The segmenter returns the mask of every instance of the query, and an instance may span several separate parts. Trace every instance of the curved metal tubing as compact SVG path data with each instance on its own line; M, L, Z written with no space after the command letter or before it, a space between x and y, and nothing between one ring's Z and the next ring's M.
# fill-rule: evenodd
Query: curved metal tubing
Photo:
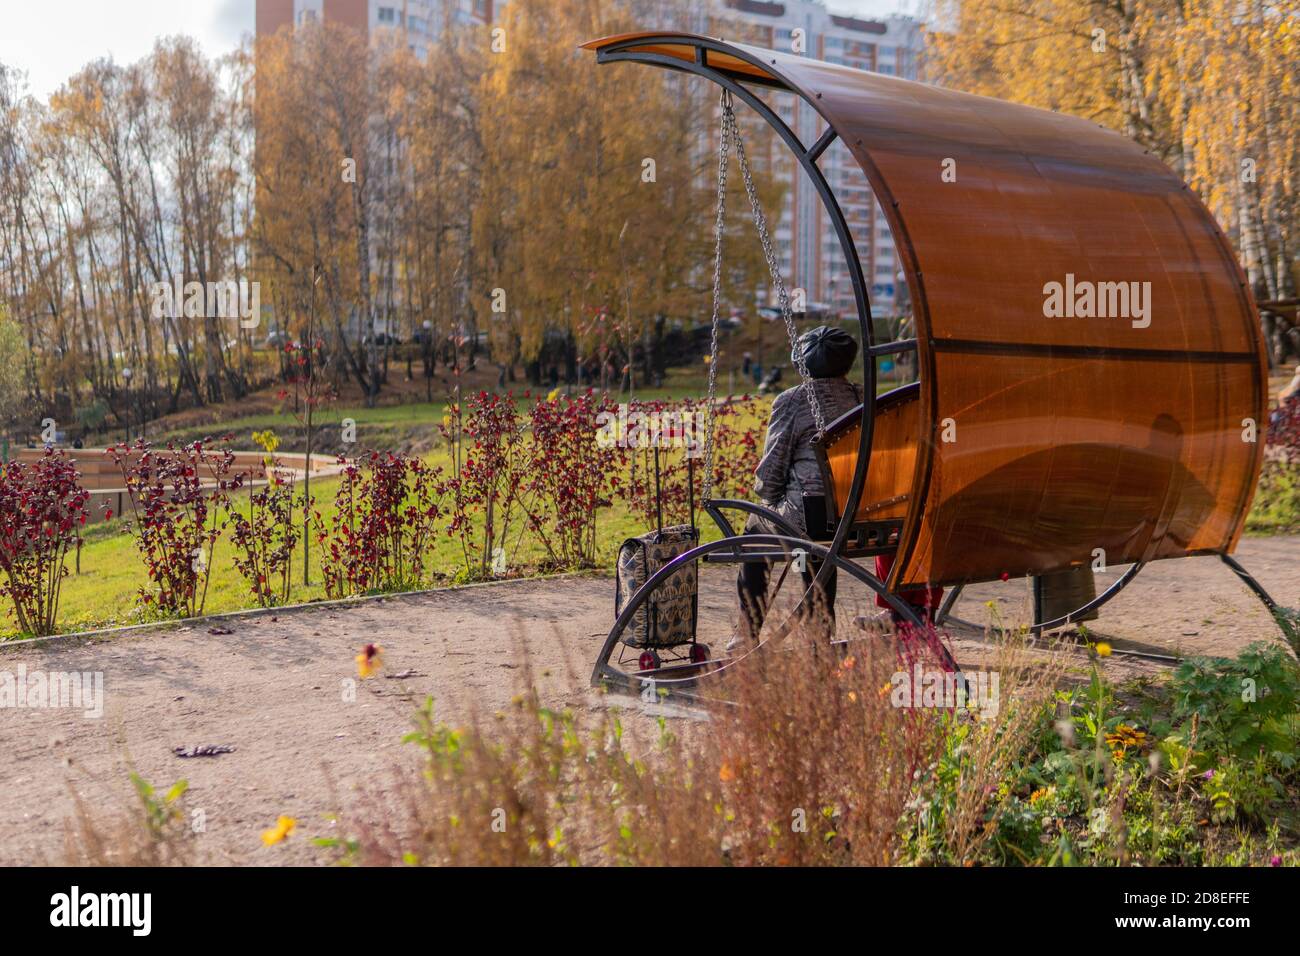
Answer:
M1110 600L1132 581L1143 567L1145 563L1135 563L1113 584L1090 602L1064 616L1031 627L1031 633L1038 634L1071 623L1079 617L1102 606ZM1278 606L1276 602L1249 572L1229 554L1219 554L1220 558L1261 602L1274 618L1279 627L1285 632L1286 628L1278 618ZM935 616L935 624L939 625L946 620L962 589L961 584L951 590ZM1140 655L1151 657L1165 657L1162 655ZM1178 660L1172 656L1169 660Z
M721 512L722 507L735 505L735 499L712 499L702 502L703 509L714 521L725 538L737 537L734 529Z
M873 437L874 405L877 384L874 333L866 282L847 221L816 161L833 140L832 127L811 147L806 147L773 110L745 87L707 65L705 51L711 50L741 59L778 78L792 94L800 96L816 112L816 106L770 64L744 51L707 38L692 38L688 44L696 48L694 63L657 53L638 51L634 48L645 44L643 39L633 39L601 49L597 55L598 63L625 61L651 64L701 76L728 90L758 113L789 147L818 192L835 231L848 267L858 313L864 381L864 397L858 454L850 490L828 552L838 558L849 535L865 483ZM813 592L827 580L833 565L827 560L818 570L797 611Z
M690 549L659 568L631 598L618 616L601 650L591 676L592 686L610 685L638 693L649 679L658 687L669 689L692 685L702 676L698 671L685 678L646 678L614 669L608 662L632 618L661 582L676 572L685 564L696 561L714 552L736 548L737 538L724 538ZM827 547L798 537L764 534L743 535L746 543L781 547L789 554L796 548L805 549L811 557L844 571L866 585L908 623L919 628L924 624L908 604L887 590L881 581L854 562L834 555ZM710 674L719 674L747 657L756 650L777 644L786 636L784 632L777 637L761 643L754 649L704 672Z
M950 588L941 605L934 617L934 622L936 626L941 625L947 618L951 609L959 597L965 585L960 584Z
M719 513L723 508L756 515L772 523L783 533L791 537L801 537L801 533L773 509L742 499L711 499L703 504L707 513L712 517L726 537L748 537L744 535L737 536L728 521Z
M1050 621L1032 625L1030 629L1031 633L1038 634L1045 630L1051 630L1073 622L1079 617L1099 608L1113 598L1131 582L1144 565L1140 562L1134 564L1108 588L1099 595L1084 605L1065 615ZM936 626L949 619L951 610L963 590L964 585L957 585L951 588L936 614L934 619ZM964 624L970 623L952 617L952 619Z
M1130 566L1128 570L1108 588L1099 595L1079 608L1065 615L1050 621L1033 625L1030 629L1030 633L1039 634L1046 630L1051 630L1073 622L1080 616L1100 607L1111 599L1126 587L1146 564L1138 562Z
M1245 570L1243 566L1228 554L1220 554L1221 560L1244 582L1276 619L1278 612L1278 605L1258 582Z

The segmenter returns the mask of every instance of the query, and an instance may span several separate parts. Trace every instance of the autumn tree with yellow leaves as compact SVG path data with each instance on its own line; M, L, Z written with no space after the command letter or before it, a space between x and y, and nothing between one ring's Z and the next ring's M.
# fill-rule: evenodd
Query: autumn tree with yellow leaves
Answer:
M340 361L372 397L388 373L387 352L344 335L351 309L372 330L377 316L405 338L454 346L424 351L426 379L439 355L456 370L476 365L484 341L506 379L532 364L548 341L563 348L571 376L578 363L615 369L610 385L630 384L637 372L627 358L637 352L647 367L667 318L707 316L713 186L705 125L717 121L714 102L659 71L602 69L578 45L586 39L676 17L689 5L671 0L636 8L597 0L515 0L495 26L445 24L441 42L421 61L400 45L363 47L359 36L335 24L306 24L257 44L257 270L275 290L276 309L297 329L318 288ZM734 303L748 304L763 275L760 250L739 216L732 219L734 255L727 286ZM767 176L759 181L769 199L780 199Z
M185 397L195 405L241 397L250 388L249 330L213 317L155 316L151 291L157 283L246 280L249 263L247 236L251 202L245 157L249 151L248 128L239 122L238 89L242 83L232 60L210 61L189 38L159 40L148 58L126 67L104 59L87 64L44 103L26 94L19 75L0 66L0 297L25 332L31 404L69 425L86 409L101 406L121 424L134 415L153 415L175 409Z
M594 0L517 0L505 9L497 44L487 43L478 95L482 160L473 248L480 283L473 298L475 316L486 319L493 344L526 359L538 354L546 335L562 337L569 363L594 359L603 370L613 355L652 355L667 316L708 317L715 192L714 159L706 129L717 122L717 103L700 82L634 66L597 67L582 41L644 27L627 6ZM744 202L733 195L727 290L732 303L749 306L763 275L761 250L743 215ZM651 372L618 364L611 385ZM668 11L683 16L684 4Z

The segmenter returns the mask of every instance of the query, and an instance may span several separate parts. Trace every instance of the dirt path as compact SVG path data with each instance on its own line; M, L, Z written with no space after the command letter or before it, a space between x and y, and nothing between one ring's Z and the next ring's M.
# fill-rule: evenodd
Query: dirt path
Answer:
M208 626L133 633L95 641L60 640L26 646L0 646L0 673L82 671L104 674L104 717L90 720L72 709L0 708L0 865L58 861L73 788L91 805L118 808L128 796L128 762L156 786L189 780L188 806L206 814L204 846L212 858L235 863L308 863L319 858L308 839L331 832L327 816L337 805L327 780L343 801L362 782L380 780L387 768L414 755L399 739L408 728L413 707L431 693L439 714L453 721L502 709L524 685L528 668L547 702L596 707L586 687L591 661L612 620L612 581L581 577L500 584L221 622ZM1093 629L1116 645L1165 653L1233 653L1253 640L1273 638L1273 625L1244 587L1215 559L1201 558L1155 564L1105 610ZM1281 603L1300 605L1300 537L1244 541L1238 556ZM982 622L992 599L1008 624L1026 619L1030 605L1023 581L974 587L954 611L963 618ZM711 568L705 577L700 606L707 639L717 641L735 608L726 569ZM355 701L344 699L356 652L368 640L384 646L386 676L356 684ZM265 849L258 836L281 813L299 819L302 837ZM953 628L957 658L966 665L985 656L976 631ZM1106 665L1116 678L1160 669L1154 662L1115 656ZM179 759L173 747L221 743L237 750L214 758ZM841 629L851 628L852 612L869 603L841 585Z

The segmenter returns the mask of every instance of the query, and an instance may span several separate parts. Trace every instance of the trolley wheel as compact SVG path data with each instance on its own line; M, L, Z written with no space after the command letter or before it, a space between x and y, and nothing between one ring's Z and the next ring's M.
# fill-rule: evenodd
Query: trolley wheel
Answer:
M692 643L690 650L690 659L692 663L700 664L709 660L710 655L709 646L698 643Z
M660 667L660 658L655 650L647 649L639 655L638 662L640 670L644 671L655 670Z

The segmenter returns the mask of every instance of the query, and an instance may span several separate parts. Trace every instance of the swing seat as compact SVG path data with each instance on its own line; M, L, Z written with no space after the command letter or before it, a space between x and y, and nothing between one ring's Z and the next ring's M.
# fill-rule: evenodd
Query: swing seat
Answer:
M865 484L843 554L855 558L895 553L911 496L920 430L919 383L912 383L877 396L871 457ZM823 438L812 443L823 475L824 495L805 495L803 499L804 524L810 540L821 543L832 541L850 493L858 456L863 407L861 403L827 425ZM757 513L780 525L780 516L760 505L749 505L745 510ZM718 501L725 508L735 503Z
M847 555L858 557L894 552L910 500L920 436L919 383L908 384L876 397L872 450L865 483L849 534ZM849 498L858 455L864 408L861 404L830 423L823 438L813 443L822 472L826 496L805 497L805 523L813 540L830 540Z

